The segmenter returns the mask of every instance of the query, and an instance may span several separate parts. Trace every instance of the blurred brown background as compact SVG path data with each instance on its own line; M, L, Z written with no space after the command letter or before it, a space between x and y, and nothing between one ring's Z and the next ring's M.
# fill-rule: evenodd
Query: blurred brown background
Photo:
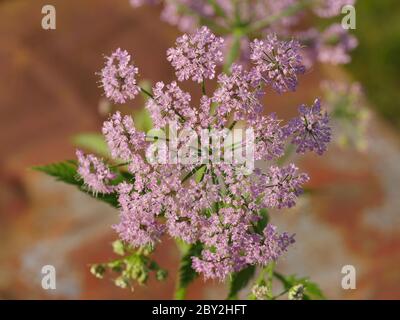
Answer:
M131 8L127 0L73 0L65 1L16 0L0 2L0 274L0 298L7 299L49 298L80 299L106 298L117 299L171 298L179 255L169 238L156 250L156 260L170 271L169 281L163 282L150 281L148 287L136 287L134 293L114 287L110 279L98 280L89 273L88 264L105 261L113 257L110 244L116 237L110 226L118 219L117 212L105 204L99 203L70 187L29 169L33 165L44 164L74 157L74 148L71 143L71 136L80 132L98 131L104 118L99 114L98 108L102 93L98 86L96 73L103 65L103 56L118 47L126 49L132 53L143 79L170 81L174 76L165 58L165 52L179 34L177 30L159 20L159 8L144 7L137 10ZM274 214L273 219L281 228L297 234L297 243L279 264L280 271L308 276L319 284L328 298L365 299L400 298L400 211L400 149L398 133L376 114L369 128L367 137L370 147L367 152L346 151L332 147L324 159L310 156L302 161L302 166L311 173L312 187L318 188L317 195L302 200L297 208L281 214ZM309 102L317 95L315 83L324 78L352 77L338 68L316 68L302 78L298 93L282 97L272 96L266 104L277 108L281 105L294 107L282 113L293 113L298 102ZM189 289L189 298L224 298L226 290L221 284L199 280ZM41 267L48 263L57 268L57 291L46 291L41 288ZM346 290L341 289L341 267L349 263L357 268L357 290ZM44 4L53 4L57 11L57 30L46 30L41 29L41 9ZM140 107L138 102L129 108Z

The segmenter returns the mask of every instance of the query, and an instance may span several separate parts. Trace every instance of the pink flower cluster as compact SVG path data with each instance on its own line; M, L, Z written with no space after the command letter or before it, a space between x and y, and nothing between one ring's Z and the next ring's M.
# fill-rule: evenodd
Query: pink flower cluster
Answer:
M130 64L131 57L126 50L117 49L110 57L106 57L106 64L100 73L102 86L104 89L106 97L117 103L124 103L128 100L133 99L140 91L136 83L136 76L139 69Z
M297 145L297 153L304 153L307 151L314 151L321 156L326 150L327 145L330 141L331 137L331 128L328 126L329 120L327 113L322 113L320 100L317 99L311 107L303 105L299 107L300 117L291 120L285 128L287 135L293 137L292 142L293 144Z
M271 260L276 260L287 248L290 244L294 243L294 238L286 233L278 234L275 226L268 224L261 234L253 232L252 225L260 218L242 209L226 208L221 208L218 213L206 219L202 225L202 229L200 241L206 245L206 249L202 251L201 257L193 257L193 264L194 269L204 274L205 279L212 278L223 279L231 273L238 271L247 266L256 264L265 265Z
M203 27L192 35L185 34L177 39L175 48L170 48L167 52L167 58L176 71L176 75L179 81L191 79L199 83L207 79L213 79L215 75L215 70L217 63L221 62L223 59L221 48L224 41L222 38L216 37L207 27Z
M322 0L318 2L315 8L315 11L319 16L327 18L333 17L339 15L341 12L343 7L347 5L354 5L356 0Z
M285 233L279 234L274 226L268 223L262 231L255 228L261 218L260 210L266 208L283 209L293 207L309 177L293 164L281 166L271 164L283 156L286 145L290 143L296 144L298 152L314 151L321 155L330 139L330 132L327 116L322 112L318 99L311 108L302 105L299 116L285 124L273 114L263 115L262 96L264 83L270 84L279 91L294 90L298 75L303 69L302 62L298 54L299 46L295 41L279 41L275 35L261 41L255 40L252 48L255 66L248 70L237 64L233 65L230 74L221 73L217 76L218 86L209 97L204 91L196 109L190 94L182 90L177 82L166 84L159 82L154 85L146 106L150 113L156 132L160 129L170 132L170 121L178 123L178 130L192 129L196 132L225 128L228 133L238 120L243 128L253 128L255 137L255 160L268 160L269 165L266 170L256 169L252 175L245 172L241 163L221 161L194 164L151 162L147 156L155 140L168 139L141 132L135 129L133 118L116 113L103 124L103 133L114 163L125 162L127 171L122 182L115 180L114 168L106 166L104 162L92 155L84 155L78 150L79 174L92 192L117 194L120 206L120 222L114 227L121 239L134 246L155 245L165 233L189 243L202 243L203 249L200 256L193 257L193 268L207 278L224 280L231 272L240 270L249 265L264 265L279 258L294 241L294 237ZM187 79L197 82L214 77L216 64L220 57L219 51L222 41L204 27L189 35L182 36L177 42L176 47L168 50L168 55L180 81ZM112 99L114 95L107 94L109 82L114 83L120 73L102 73L105 93ZM201 138L200 145L193 151L202 154L218 154ZM124 92L125 97L134 97L139 89L135 85L130 92ZM137 70L134 66L124 64L122 69ZM168 152L172 147L167 145L157 152ZM220 138L225 139L227 133L223 133ZM109 58L105 68L110 68ZM122 52L118 50L111 58Z
M288 91L295 91L297 84L297 75L305 73L305 67L302 63L302 58L300 52L301 47L300 43L294 40L288 41L279 41L276 35L271 35L267 37L266 41L260 41L256 39L251 45L252 51L250 58L255 64L261 79L272 86L277 92L282 93Z

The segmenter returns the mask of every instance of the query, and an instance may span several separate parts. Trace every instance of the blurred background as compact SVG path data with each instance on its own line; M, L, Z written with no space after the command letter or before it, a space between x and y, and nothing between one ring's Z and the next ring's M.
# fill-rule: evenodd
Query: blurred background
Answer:
M175 28L159 20L159 7L144 7L134 10L126 0L45 0L2 0L0 4L0 282L0 299L58 298L67 299L139 299L152 298L167 299L172 297L179 255L172 241L166 238L155 252L155 259L171 273L166 282L150 281L147 286L137 286L133 292L115 287L110 279L98 280L90 274L88 264L106 261L114 257L110 244L116 237L110 226L118 220L117 212L112 208L42 174L32 171L29 167L75 158L71 137L79 132L98 132L104 119L102 93L95 73L101 69L104 55L121 46L131 52L143 79L171 81L174 73L165 58L165 52L180 33ZM357 4L357 29L355 33L361 43L354 53L352 63L344 68L318 66L301 78L299 93L269 97L267 106L284 107L283 116L294 113L298 104L311 102L319 93L314 83L326 79L336 80L347 79L359 81L365 89L365 104L372 114L365 135L368 148L360 151L332 146L324 158L309 156L301 160L301 166L311 174L311 187L318 192L302 199L298 207L281 214L273 214L272 220L283 229L296 234L297 242L277 267L283 272L308 276L319 284L329 299L400 299L400 293L400 76L400 2L396 0L360 0ZM198 279L189 290L189 298L225 298L226 289L223 285ZM46 31L41 28L41 7L46 4L55 5L57 12L57 30ZM57 290L44 291L41 286L41 267L47 264L55 265L57 272ZM341 266L353 264L357 271L357 290L341 289ZM133 110L141 107L142 101L126 106Z

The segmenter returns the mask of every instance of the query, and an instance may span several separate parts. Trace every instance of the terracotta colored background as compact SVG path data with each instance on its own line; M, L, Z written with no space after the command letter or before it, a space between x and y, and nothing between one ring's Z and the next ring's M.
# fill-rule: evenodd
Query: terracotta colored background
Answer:
M30 166L73 158L74 151L69 138L78 132L99 131L103 118L98 111L101 94L95 73L101 68L104 55L121 46L132 53L144 79L171 81L174 75L165 58L165 52L179 33L174 28L159 21L159 11L150 8L132 9L127 1L91 0L51 1L21 0L0 2L0 266L0 298L7 299L50 298L105 298L116 299L171 298L179 254L167 238L156 252L156 259L171 272L169 280L161 283L151 281L147 287L137 287L134 292L116 288L109 279L98 280L89 273L88 264L112 258L110 243L116 236L110 227L117 219L117 212L106 205L99 203L63 184L30 170ZM297 242L278 266L282 272L307 275L320 284L328 298L370 299L377 298L400 298L400 260L399 211L400 153L399 138L386 124L375 117L368 131L369 151L365 152L346 151L333 147L323 159L308 155L301 164L311 175L313 187L318 188L318 194L303 198L298 207L283 213L274 213L272 218L281 228L297 234ZM315 83L324 78L349 77L340 70L329 68L316 68L302 78L298 93L280 97L272 95L266 102L267 106L281 108L283 116L293 112L299 102L309 102L318 94ZM206 286L200 278L189 290L189 298L224 298L226 290L221 284L209 282ZM49 2L57 8L57 30L47 32L41 28L41 7ZM41 288L41 266L52 263L57 269L57 291L46 291ZM357 289L346 291L341 288L341 267L349 263L357 268ZM141 105L139 101L127 108L135 108Z

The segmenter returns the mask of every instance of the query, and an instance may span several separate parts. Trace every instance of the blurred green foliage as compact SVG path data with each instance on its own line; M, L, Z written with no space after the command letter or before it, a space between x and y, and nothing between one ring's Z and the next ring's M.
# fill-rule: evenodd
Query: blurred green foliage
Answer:
M379 113L390 122L398 129L400 129L400 0L359 0L356 5L357 21L357 27L354 33L360 41L359 46L352 54L353 59L351 64L347 67L357 80L362 83L368 98L374 108Z

